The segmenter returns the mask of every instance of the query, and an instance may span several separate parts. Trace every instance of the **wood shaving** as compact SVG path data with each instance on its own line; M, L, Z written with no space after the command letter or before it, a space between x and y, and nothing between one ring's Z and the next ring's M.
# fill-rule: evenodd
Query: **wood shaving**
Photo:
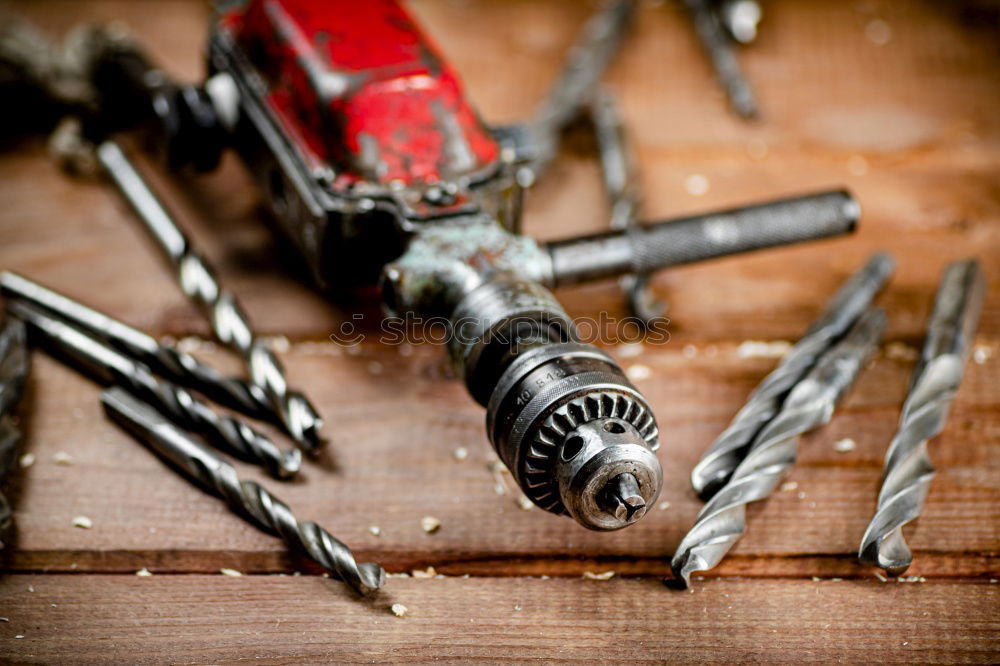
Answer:
M18 634L13 638L18 639L23 639L25 636L22 634Z
M528 511L533 509L534 505L532 501L526 496L522 494L517 499L518 506L523 510Z
M139 577L150 577L154 575L145 567L135 572L135 575Z
M919 353L917 349L901 342L896 341L888 344L885 349L886 357L892 360L905 361L914 361L919 357Z
M19 465L21 469L26 469L32 466L35 462L36 458L34 454L30 453L26 453L20 457L19 461Z
M461 461L466 460L468 456L468 450L464 447L459 447L454 450L453 456L456 460Z
M53 460L56 464L68 466L73 464L73 457L67 453L60 451L53 455Z
M244 575L241 572L234 569L228 568L221 568L220 573L225 576L234 577L240 577Z
M798 489L798 483L794 481L789 481L782 484L779 491L788 492Z
M516 604L514 607L514 611L520 611L522 610L522 606L520 604Z
M669 501L663 501L658 504L658 509L662 511L669 509L671 505Z
M707 193L710 188L710 183L707 177L701 174L696 173L688 176L684 182L684 188L687 193L693 196L701 196Z
M0 617L0 622L9 622L9 618L5 617Z
M616 573L612 570L602 572L600 573L596 573L588 571L583 572L582 578L589 580L605 581L611 579Z
M368 528L368 532L374 536L381 536L382 532L379 526L372 525Z
M775 341L771 342L752 340L748 340L741 343L737 348L736 353L738 358L782 358L789 352L792 346L788 341Z
M834 443L833 447L835 451L840 452L849 452L855 450L857 447L856 443L853 439L849 438L844 438Z
M504 473L508 471L501 461L497 459L495 459L490 462L488 466L494 480L494 490L497 495L502 496L507 494L508 490Z
M973 359L975 363L981 365L986 363L993 355L992 349L985 345L976 345L973 351Z
M652 371L648 366L640 364L633 364L626 369L626 374L629 379L633 381L642 381L651 377Z
M874 574L877 579L884 583L888 582L888 580L886 576L885 576L880 572L876 571Z
M637 343L629 343L623 344L617 347L617 352L620 357L625 358L633 358L642 354L644 348L641 343L635 342Z
M434 578L438 576L437 572L433 566L430 566L423 570L418 569L412 570L411 574L413 578L419 578L423 579Z
M911 576L902 576L896 579L900 583L922 583L926 582L926 578L922 576L915 575Z
M420 520L421 527L424 532L428 534L432 534L438 531L441 526L440 520L433 516L425 516Z
M404 605L399 603L396 603L391 605L391 610L394 615L398 617L402 617L406 615L409 609Z
M79 528L88 529L92 528L93 524L92 520L88 516L80 515L82 516L77 516L72 519L72 525Z

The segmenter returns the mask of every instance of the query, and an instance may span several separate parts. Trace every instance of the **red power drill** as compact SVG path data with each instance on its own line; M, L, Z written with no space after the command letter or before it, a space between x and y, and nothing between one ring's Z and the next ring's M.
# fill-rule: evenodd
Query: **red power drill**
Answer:
M103 37L89 69L98 97L87 131L96 138L139 125L152 125L172 167L214 168L224 147L234 147L255 177L279 226L304 256L318 285L329 288L379 283L385 307L391 314L445 317L451 324L449 349L472 397L486 408L489 439L525 494L546 511L570 515L587 528L612 531L637 521L659 495L663 474L655 453L659 434L651 407L608 354L578 340L574 324L548 289L590 280L631 276L636 310L645 276L662 267L849 232L857 221L858 207L848 193L835 191L647 225L635 224L636 200L618 118L597 84L636 8L631 0L610 3L587 23L561 75L529 124L490 129L467 102L457 76L394 0L250 0L219 5L208 47L208 80L201 86L175 84L152 65L130 39ZM555 154L561 130L578 116L589 114L597 131L606 185L615 205L616 228L602 233L542 244L519 233L522 188L534 181Z

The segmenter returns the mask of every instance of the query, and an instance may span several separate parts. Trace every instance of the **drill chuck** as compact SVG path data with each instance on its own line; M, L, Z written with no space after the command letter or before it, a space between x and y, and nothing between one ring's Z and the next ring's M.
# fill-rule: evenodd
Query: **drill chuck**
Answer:
M498 454L511 471L523 492L537 505L553 513L569 515L587 528L605 531L623 528L641 518L658 496L662 485L662 470L654 452L658 445L658 431L653 413L643 396L629 383L619 366L609 357L592 346L574 342L541 345L521 354L504 370L487 406L487 431Z

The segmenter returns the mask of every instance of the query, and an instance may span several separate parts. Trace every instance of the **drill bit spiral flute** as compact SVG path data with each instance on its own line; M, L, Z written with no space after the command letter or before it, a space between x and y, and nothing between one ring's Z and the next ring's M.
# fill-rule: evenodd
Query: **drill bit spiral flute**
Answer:
M120 147L114 141L104 141L97 149L97 159L137 213L139 217L176 267L178 280L184 293L206 312L214 333L219 340L239 353L245 359L251 381L262 389L294 442L309 454L317 454L322 444L321 429L323 420L304 394L289 388L283 366L268 345L254 334L248 318L233 293L222 288L212 270L195 250L169 213L141 177Z
M799 436L829 421L837 404L852 384L882 336L887 319L882 309L871 309L861 316L844 338L824 354L806 377L793 388L777 416L758 434L746 456L733 473L728 483L712 497L699 514L694 525L679 545L671 563L677 581L688 587L692 572L714 568L746 531L745 505L765 498L773 492L796 460Z
M880 567L893 576L902 575L913 561L913 555L902 534L902 527L920 515L935 469L927 452L927 443L944 429L950 407L961 382L965 360L978 323L985 291L985 279L977 261L966 260L950 264L945 271L938 289L922 353L912 373L909 390L902 409L897 432L890 444L885 459L882 484L878 497L877 510L860 543L859 558L862 563Z
M243 422L217 411L181 387L153 375L149 368L139 361L135 361L25 302L14 300L7 305L12 314L20 318L29 326L31 334L61 357L68 359L98 381L123 387L154 405L181 427L204 435L215 444L240 458L261 465L277 478L289 478L298 472L301 462L301 453L296 449L282 451L266 436Z
M885 284L892 271L894 262L890 256L880 253L875 255L841 287L820 316L771 373L756 388L725 430L702 456L691 473L691 484L705 501L727 482L757 434L778 412L786 396L836 340L840 338L869 306L872 300Z
M362 596L372 595L385 583L386 573L377 563L357 563L349 548L313 521L298 522L286 504L255 482L239 479L235 469L223 459L195 441L170 423L156 410L118 386L102 392L101 400L110 417L144 444L185 473L192 482L225 501L232 510L263 531L281 538L293 548L305 554L338 577Z
M194 357L139 330L15 273L6 272L0 273L0 293L9 298L23 301L65 322L120 352L150 366L154 371L187 388L194 389L216 401L247 416L281 425L280 417L260 387L240 377L226 376Z

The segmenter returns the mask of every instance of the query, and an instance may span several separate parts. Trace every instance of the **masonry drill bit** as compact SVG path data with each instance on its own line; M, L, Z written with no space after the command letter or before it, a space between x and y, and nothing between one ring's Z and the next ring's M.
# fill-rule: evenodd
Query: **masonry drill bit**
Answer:
M592 16L585 25L579 37L570 50L566 64L544 100L539 104L531 123L531 138L535 155L530 167L531 177L535 179L543 172L557 151L560 133L580 112L586 105L605 70L618 50L633 16L636 4L634 0L617 0Z
M818 318L772 372L756 388L726 429L703 455L691 473L691 484L702 498L707 500L727 482L756 435L779 411L783 401L792 389L813 366L818 358L840 338L869 306L874 298L883 287L893 271L894 261L888 254L877 253L864 266L843 284Z
M232 510L263 531L281 538L294 548L306 554L326 569L334 573L359 594L371 595L385 583L385 571L376 563L357 563L349 548L314 522L297 522L288 506L257 483L239 479L234 468L221 458L180 431L153 408L117 386L102 392L101 400L110 417L144 444L181 470L197 485L226 502Z
M23 323L16 319L8 317L0 331L0 483L10 473L15 464L21 439L21 433L11 416L23 393L30 366L30 357ZM0 551L4 548L13 525L13 513L11 505L5 495L0 491Z
M311 454L318 454L323 442L320 432L322 420L313 406L303 394L288 387L283 366L268 345L254 335L248 319L232 292L222 289L209 266L192 248L190 242L118 145L107 140L96 149L99 161L176 267L181 288L187 296L204 310L218 339L241 354L247 364L251 381L262 388L282 420L285 429L300 448Z
M29 326L32 333L56 352L68 358L92 377L104 383L122 386L156 406L181 427L204 435L214 443L242 459L262 465L276 478L288 478L298 472L301 462L301 453L296 449L282 451L270 439L239 420L219 413L181 387L155 377L148 367L123 355L72 327L21 301L11 301L8 306L12 314L24 320Z
M752 119L758 115L757 103L752 89L743 74L735 55L732 44L720 17L709 0L685 0L685 4L690 12L698 38L711 61L712 65L733 109L743 118Z
M921 356L913 371L907 396L904 402L897 432L889 446L884 463L882 484L878 498L877 509L861 541L858 559L863 563L880 567L893 576L902 575L912 562L913 556L902 534L902 527L920 516L935 470L927 451L927 443L944 429L950 407L961 382L965 360L978 323L985 291L985 280L978 261L966 260L950 264L946 269L938 289Z
M28 303L79 329L122 353L146 364L155 372L187 388L196 390L219 403L250 417L282 425L280 417L260 387L241 378L224 376L208 365L170 345L159 342L151 336L15 273L3 272L0 276L0 292L7 297Z
M610 225L612 229L631 229L637 226L641 198L636 175L635 161L626 139L624 125L614 95L604 88L598 87L591 98L589 111L599 149L601 170L605 188L611 205L611 216ZM621 288L626 297L632 314L646 323L664 314L665 305L655 299L648 289L649 275L635 273L621 277Z
M887 319L882 309L871 309L861 316L844 338L822 356L806 377L791 391L780 412L760 433L727 484L701 510L694 525L679 545L671 563L677 581L688 587L692 572L714 568L746 530L745 506L769 496L795 462L799 436L829 421L838 402L851 385L880 339Z

